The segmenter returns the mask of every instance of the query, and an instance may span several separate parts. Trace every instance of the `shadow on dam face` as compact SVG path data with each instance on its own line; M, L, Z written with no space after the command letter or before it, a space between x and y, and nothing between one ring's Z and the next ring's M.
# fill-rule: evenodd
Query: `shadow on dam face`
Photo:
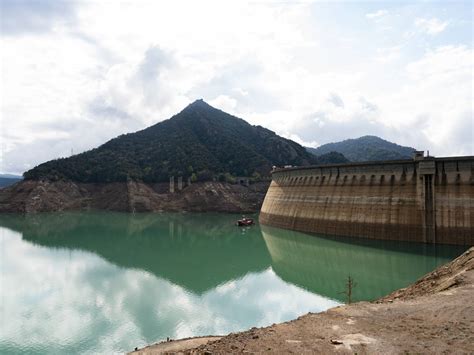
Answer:
M310 235L294 231L265 226L261 226L262 234L272 260L272 267L276 274L284 280L293 283L310 291L334 299L345 301L344 291L348 276L352 277L356 283L353 300L357 301L377 299L397 289L407 286L426 273L451 260L463 252L467 247L391 241L356 239L351 238Z

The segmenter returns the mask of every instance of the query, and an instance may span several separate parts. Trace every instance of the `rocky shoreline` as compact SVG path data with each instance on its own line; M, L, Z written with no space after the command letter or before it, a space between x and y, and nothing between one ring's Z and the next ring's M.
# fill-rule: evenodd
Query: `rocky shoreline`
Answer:
M213 212L246 213L259 211L268 188L269 182L262 182L251 184L247 186L222 182L197 182L171 193L168 183L162 183L148 184L136 181L108 183L78 183L71 181L25 180L0 190L0 213L28 213L62 211L106 210L124 212L159 212L163 211L176 212L186 211L191 212Z
M436 269L408 287L394 292L374 302L361 302L333 308L325 312L314 314L310 313L292 321L261 328L254 328L250 330L221 337L196 337L193 344L189 339L163 342L132 352L134 354L158 354L167 353L198 354L256 352L298 353L307 352L318 353L379 354L420 353L455 353L466 354L474 352L474 247L471 248L451 262Z

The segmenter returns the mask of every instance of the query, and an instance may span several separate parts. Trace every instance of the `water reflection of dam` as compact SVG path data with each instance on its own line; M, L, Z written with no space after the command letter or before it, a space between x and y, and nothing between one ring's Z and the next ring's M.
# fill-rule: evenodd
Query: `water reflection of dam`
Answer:
M354 278L357 285L354 290L355 300L369 300L381 297L396 289L407 286L426 273L431 271L439 265L449 261L463 251L463 247L439 246L422 244L367 240L333 239L325 237L310 236L302 233L265 226L261 226L263 236L272 260L272 266L275 272L284 280L293 283L318 294L340 300L344 300L344 295L340 293L345 290L345 283L349 275Z
M293 231L258 225L244 231L233 225L234 216L211 214L130 214L102 213L56 213L32 215L0 215L0 226L20 232L25 241L50 248L62 248L91 252L122 268L144 270L178 285L196 294L202 294L224 283L241 278L247 274L263 272L271 266L276 274L285 281L320 295L343 301L345 297L340 293L344 290L347 277L351 275L358 285L354 290L355 300L367 300L380 297L400 287L404 287L442 263L449 261L463 251L463 247L369 240L337 239L313 236Z

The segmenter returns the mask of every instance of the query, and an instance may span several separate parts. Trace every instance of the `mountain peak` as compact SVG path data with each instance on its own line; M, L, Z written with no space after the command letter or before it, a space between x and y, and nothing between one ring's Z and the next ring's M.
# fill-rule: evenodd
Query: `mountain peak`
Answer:
M180 113L181 114L186 114L184 115L194 117L195 115L196 117L196 113L207 113L214 110L218 110L217 109L213 107L206 102L201 98L200 98L187 105ZM197 117L199 117L199 115L198 114Z
M132 180L148 182L167 182L172 176L199 181L218 179L228 179L224 176L245 176L268 177L273 166L314 164L318 161L298 144L261 127L253 126L243 120L207 104L204 100L200 99L193 102L173 117L140 131L117 137L95 149L68 158L55 160L44 163L25 173L27 179L71 180L81 182L115 182Z
M196 100L187 106L186 108L202 107L206 107L207 108L212 107L201 98Z

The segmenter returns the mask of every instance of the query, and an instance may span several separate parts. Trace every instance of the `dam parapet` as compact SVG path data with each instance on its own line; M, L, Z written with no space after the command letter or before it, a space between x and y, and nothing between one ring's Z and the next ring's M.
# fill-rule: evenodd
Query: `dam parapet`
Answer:
M272 181L261 209L260 223L310 233L381 239L445 244L474 245L474 156L438 158L416 154L414 159L355 163L276 169L272 172Z

